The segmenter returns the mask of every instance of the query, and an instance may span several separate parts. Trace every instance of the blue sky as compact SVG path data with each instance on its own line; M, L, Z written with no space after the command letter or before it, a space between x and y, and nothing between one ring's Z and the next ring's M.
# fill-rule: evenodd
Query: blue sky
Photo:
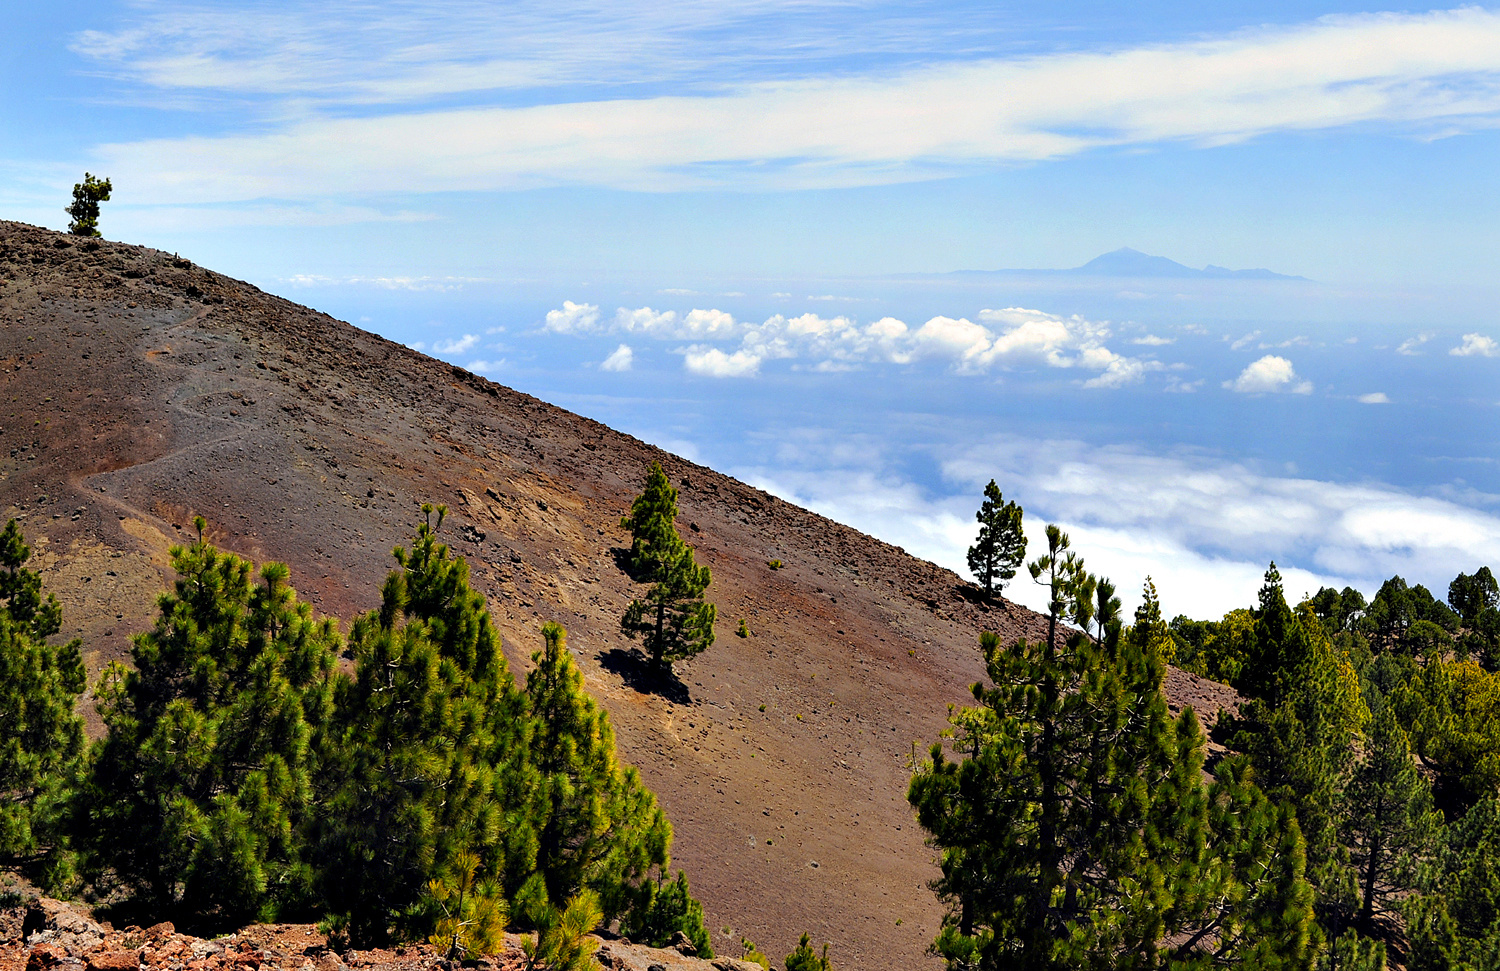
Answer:
M109 236L157 246L331 312L734 473L957 568L978 494L991 475L1028 509L1028 522L1063 521L1089 564L1133 590L1151 573L1168 608L1206 617L1251 600L1267 559L1276 558L1297 594L1327 581L1373 587L1396 571L1438 589L1500 551L1499 344L1500 10L1331 4L688 2L602 5L561 2L6 3L0 70L0 216L62 228L69 189L85 169L115 181L101 226ZM1266 267L1306 281L1101 278L1044 274L950 275L953 271L1072 267L1123 245L1200 266Z

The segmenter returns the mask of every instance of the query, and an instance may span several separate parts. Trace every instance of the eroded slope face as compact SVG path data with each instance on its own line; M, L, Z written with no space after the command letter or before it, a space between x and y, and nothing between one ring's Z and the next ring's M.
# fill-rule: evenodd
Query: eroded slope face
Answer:
M69 634L83 635L91 670L128 653L128 635L150 626L155 595L168 581L167 547L189 539L194 514L206 516L214 542L254 559L287 561L301 595L344 621L376 605L392 547L408 538L425 500L449 505L443 537L470 562L476 586L487 594L514 671L524 672L544 621L563 623L592 693L610 710L622 751L658 794L676 828L675 857L705 905L716 948L733 955L743 934L774 956L789 952L803 929L829 942L840 966L936 967L926 952L941 913L926 884L937 872L904 800L913 743L924 749L982 671L976 643L980 629L1037 637L1044 619L1018 606L978 607L954 573L600 425L164 253L0 222L0 516L20 516L51 588L64 600ZM652 461L660 461L679 488L680 530L711 570L720 623L715 647L681 668L682 690L643 694L617 619L637 591L614 560L629 539L618 525ZM1233 695L1174 671L1173 678L1210 715ZM752 635L732 633L743 616Z

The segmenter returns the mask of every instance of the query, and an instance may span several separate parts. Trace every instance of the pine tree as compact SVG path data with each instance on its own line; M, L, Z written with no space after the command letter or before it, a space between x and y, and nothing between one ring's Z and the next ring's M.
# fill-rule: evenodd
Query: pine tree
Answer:
M316 772L313 738L326 726L331 710L330 678L341 643L333 621L314 619L309 605L297 602L285 565L268 563L254 582L250 563L203 542L201 516L197 543L170 551L178 576L173 592L160 597L157 625L132 641L133 671L116 664L107 670L96 693L108 733L97 748L90 777L77 802L94 864L109 867L145 907L185 923L218 927L310 907L312 874L304 857L303 834L312 806L312 785Z
M333 911L349 915L349 933L356 944L384 941L392 931L411 933L422 917L421 890L436 875L456 873L469 854L502 885L514 921L535 927L560 920L555 906L586 891L611 920L650 898L650 872L664 870L669 861L671 825L635 770L619 762L607 714L588 697L560 626L548 624L523 690L515 687L482 595L469 585L467 564L436 539L447 510L426 505L414 542L393 552L399 566L384 584L381 608L356 621L348 639L356 660L355 676L339 680L336 728L329 736L327 809L319 838L322 885Z
M1422 893L1407 897L1400 904L1410 945L1407 966L1412 971L1494 968L1500 958L1500 833L1500 798L1492 793L1479 800L1440 837L1435 861L1423 872Z
M634 580L651 584L644 597L631 602L622 619L621 630L632 639L640 638L655 670L662 675L671 675L673 662L690 658L709 648L714 640L715 606L702 598L711 580L709 567L696 565L692 548L682 541L675 528L677 493L658 462L652 464L643 493L633 502L631 512L620 524L633 533L629 563Z
M1158 593L1149 575L1145 582L1141 603L1135 612L1134 623L1126 635L1141 652L1153 654L1168 663L1175 661L1176 645L1169 627L1162 617Z
M369 615L357 621L348 639L357 664L354 679L340 678L337 696L337 731L330 737L324 811L319 834L319 875L324 898L335 913L348 914L350 941L361 947L388 941L392 926L415 904L429 877L450 867L459 852L471 846L474 829L499 823L487 801L490 779L487 763L476 756L486 740L471 733L481 720L477 705L467 698L455 664L442 658L419 620L392 629Z
M676 881L661 880L647 884L648 894L620 923L620 933L635 942L658 948L670 947L679 931L693 943L698 958L706 960L714 957L710 935L705 925L701 904L692 897L685 872L679 871Z
M828 957L829 944L824 943L821 955L811 946L809 933L804 932L801 936L797 948L791 953L787 955L784 963L786 971L831 971L832 964Z
M525 694L534 727L529 743L529 762L539 776L525 820L535 852L532 868L536 883L527 896L562 902L586 888L597 893L606 918L616 916L635 906L650 889L642 886L652 868L664 871L669 862L672 831L667 818L635 769L618 761L609 715L583 691L582 676L566 648L566 632L557 624L544 625L544 648L531 656L536 667L527 675Z
M100 212L99 206L101 202L109 201L112 188L109 179L100 180L86 172L84 181L74 186L72 204L64 210L72 218L68 230L71 235L90 237L100 237L97 225Z
M598 971L599 966L592 956L599 942L589 936L605 918L598 897L593 891L585 889L570 899L561 912L549 906L544 908L535 937L523 940L522 950L526 960L525 971Z
M456 853L447 876L429 881L426 900L440 913L434 933L429 937L429 942L444 948L446 958L451 961L496 953L503 945L507 913L506 900L498 883L491 879L480 880L478 876L481 866L478 856L467 850Z
M984 490L984 501L975 515L980 527L976 542L967 552L968 567L983 588L986 599L992 599L1014 575L1025 554L1026 543L1022 527L1023 511L1015 501L1005 502L996 482L992 479Z
M1370 718L1351 661L1332 646L1326 627L1306 603L1295 612L1286 604L1278 571L1272 563L1261 591L1241 680L1242 690L1255 695L1231 724L1234 730L1231 747L1246 754L1255 768L1258 784L1274 799L1294 810L1305 844L1307 879L1314 888L1319 919L1330 939L1340 938L1360 905L1357 877L1340 832L1343 808L1340 802L1353 770L1355 742Z
M1389 704L1374 716L1362 763L1355 770L1344 801L1344 830L1346 844L1353 849L1355 869L1359 875L1361 899L1358 921L1369 932L1378 908L1414 885L1417 869L1430 851L1441 821L1433 809L1430 786L1416 769L1407 738Z
M435 538L447 509L428 505L410 551L399 546L393 553L400 567L384 583L381 608L357 619L348 639L355 659L355 676L338 679L335 728L327 737L325 809L318 838L321 887L334 912L348 915L350 940L361 945L384 942L415 908L430 878L457 868L461 853L475 853L491 872L505 874L517 861L504 812L506 797L520 803L525 784L511 780L510 792L496 765L524 760L527 725L523 703L515 691L482 597L469 587L466 564Z
M12 518L0 536L0 672L0 854L18 863L41 851L61 851L59 825L63 801L81 764L84 742L82 722L73 710L85 684L85 673L78 639L56 647L46 641L61 628L61 610L52 594L42 599L40 574L24 567L32 552L24 542L17 522Z

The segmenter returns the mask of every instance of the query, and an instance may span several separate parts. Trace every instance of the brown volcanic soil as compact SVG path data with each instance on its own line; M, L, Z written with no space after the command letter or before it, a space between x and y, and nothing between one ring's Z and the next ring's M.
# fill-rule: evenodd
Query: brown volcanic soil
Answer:
M444 533L488 597L514 670L525 671L545 620L563 623L591 691L610 711L622 751L656 792L676 827L675 856L705 906L716 946L731 954L746 933L773 956L788 953L803 929L829 942L841 966L926 967L941 908L924 885L937 873L904 798L914 744L924 749L982 672L976 638L986 628L1008 637L1044 634L1044 618L1019 606L982 607L955 573L599 424L161 252L0 221L0 516L20 517L49 587L65 603L66 634L83 636L91 672L128 653L128 636L151 624L154 596L169 582L168 546L189 540L193 515L206 516L214 542L254 559L286 561L302 596L346 621L377 604L391 549L409 536L425 500L451 507ZM613 558L628 539L618 524L654 460L680 485L680 527L712 572L721 630L715 648L683 666L680 692L644 694L617 620L636 591ZM1167 690L1209 720L1236 699L1229 689L1173 670ZM732 634L742 616L752 636Z

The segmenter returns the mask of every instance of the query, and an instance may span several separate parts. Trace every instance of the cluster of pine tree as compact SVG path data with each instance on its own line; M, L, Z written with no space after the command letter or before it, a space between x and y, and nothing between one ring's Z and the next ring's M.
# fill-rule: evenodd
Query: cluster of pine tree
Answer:
M1204 968L1219 966L1307 968L1316 949L1313 892L1305 875L1305 844L1292 808L1267 797L1245 757L1226 759L1205 775L1205 735L1190 707L1173 719L1161 690L1166 666L1156 645L1163 626L1151 590L1131 629L1124 629L1112 585L1089 574L1061 529L1047 526L1048 551L1029 566L1049 594L1049 625L1046 640L1005 643L991 633L981 639L990 684L974 684L975 706L952 711L948 743L936 743L911 780L908 796L932 844L940 850L941 875L933 887L949 906L935 949L953 969Z
M0 752L0 851L59 885L81 880L102 892L118 887L141 913L203 931L256 920L323 917L352 943L366 945L430 935L455 954L492 949L507 926L536 930L531 963L538 967L585 967L589 953L583 935L616 918L643 942L665 945L681 930L711 956L701 911L683 875L667 880L673 830L635 770L619 761L608 717L586 693L560 626L548 624L523 685L511 676L483 597L470 586L467 564L436 538L446 510L424 506L426 518L383 586L381 608L355 620L347 637L297 598L284 564L259 568L202 540L171 551L178 580L160 600L154 628L133 638L132 666L110 665L96 690L107 734L87 750L73 706L85 684L78 643L48 647L61 622L56 600L41 598L38 574L21 567L29 554L13 521L0 541L0 723L9 729ZM353 671L340 670L340 655L353 657Z
M1149 578L1133 626L1123 627L1109 582L1089 575L1059 529L1047 527L1048 551L1029 567L1050 593L1049 636L1041 643L981 638L990 683L974 685L975 706L953 711L947 743L935 744L913 777L908 795L941 858L942 877L933 885L949 909L934 949L954 969L1170 968L1249 967L1438 971L1500 967L1500 587L1487 567L1453 580L1445 605L1424 588L1392 577L1369 602L1356 590L1321 590L1292 608L1272 563L1254 608L1232 611L1220 621L1164 620ZM1219 720L1216 733L1229 751L1205 771L1206 738L1190 708L1170 718L1161 687L1167 662L1235 687L1248 701Z

